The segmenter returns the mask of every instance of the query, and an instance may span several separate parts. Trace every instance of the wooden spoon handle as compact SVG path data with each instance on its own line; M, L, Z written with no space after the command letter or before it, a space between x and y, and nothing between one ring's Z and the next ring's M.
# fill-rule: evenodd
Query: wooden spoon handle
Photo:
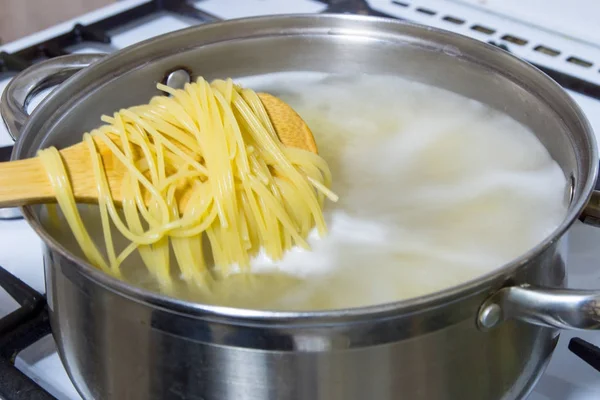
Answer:
M46 172L38 158L36 157L28 159L5 162L0 162L0 208L16 207L25 205L43 203L51 203L56 201L53 189L47 177Z

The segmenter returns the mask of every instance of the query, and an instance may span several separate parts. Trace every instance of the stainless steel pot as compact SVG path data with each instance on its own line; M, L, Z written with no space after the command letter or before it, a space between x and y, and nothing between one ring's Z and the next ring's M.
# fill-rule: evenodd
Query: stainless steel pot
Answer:
M246 19L200 26L158 37L106 57L95 55L71 55L36 64L13 80L3 95L2 114L16 142L13 159L35 156L37 150L47 145L67 146L79 140L81 132L93 127L102 113L146 101L154 92L148 82L162 81L168 72L182 67L194 74L209 77L240 76L284 70L384 73L399 75L452 90L500 109L533 129L571 181L564 197L570 208L563 222L550 237L519 259L473 281L422 298L365 308L322 312L276 312L233 309L190 303L148 292L113 279L68 252L41 227L36 208L27 206L21 212L44 241L47 294L53 332L68 373L85 399L323 400L462 399L513 399L525 397L541 373L558 339L558 328L598 329L600 292L564 290L566 231L589 207L597 172L598 157L593 132L579 108L559 86L535 69L500 49L451 33L391 20L352 16L298 15ZM42 85L59 82L81 69L52 92L30 117L24 110L28 99Z

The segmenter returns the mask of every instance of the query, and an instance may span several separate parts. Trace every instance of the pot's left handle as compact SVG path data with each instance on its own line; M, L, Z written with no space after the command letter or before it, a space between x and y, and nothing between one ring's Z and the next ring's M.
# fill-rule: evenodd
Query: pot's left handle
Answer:
M32 98L44 89L60 84L82 69L105 57L105 54L73 54L54 58L37 63L26 69L12 79L4 90L0 103L0 113L9 133L13 140L17 140L23 127L29 117L27 107ZM18 219L22 217L19 208L2 208L0 212L0 220ZM0 149L0 161L9 161L12 147Z
M6 87L3 93L0 104L0 112L9 133L16 141L29 116L27 107L31 99L42 90L60 84L82 69L103 58L107 54L70 54L49 59L35 64L26 69L12 79Z

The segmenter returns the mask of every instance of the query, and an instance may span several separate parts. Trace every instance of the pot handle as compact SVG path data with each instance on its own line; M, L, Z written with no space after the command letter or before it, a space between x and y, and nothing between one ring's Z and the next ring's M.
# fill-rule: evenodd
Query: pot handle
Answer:
M502 322L510 319L522 321L541 326L559 329L584 330L600 330L600 291L594 290L560 289L537 287L526 285L505 287L492 294L480 307L477 317L477 325L480 330L485 331L493 328ZM591 197L589 201L579 218L582 222L600 228L600 179L598 179Z
M30 101L36 94L45 89L63 82L82 69L103 58L107 54L70 54L49 59L32 65L13 78L6 87L3 93L0 104L0 112L10 135L15 141L19 136L21 130L28 118L27 107Z
M480 308L477 319L477 325L481 330L486 331L509 319L518 320L541 326L562 329L589 330L600 330L600 292L596 290L579 290L540 288L527 285L502 288L486 300Z

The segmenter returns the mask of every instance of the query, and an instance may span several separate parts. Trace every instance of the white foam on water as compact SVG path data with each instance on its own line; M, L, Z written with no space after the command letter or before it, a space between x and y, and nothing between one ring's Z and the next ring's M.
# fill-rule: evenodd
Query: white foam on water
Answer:
M330 76L314 73L281 73L239 80L244 85L279 96L297 111L313 131L320 153L331 166L334 181L333 190L341 197L338 203L326 202L325 214L330 234L320 239L315 233L309 239L311 251L292 249L280 262L273 262L261 254L253 261L253 270L270 277L251 285L234 280L224 285L221 294L211 298L192 291L182 291L181 296L189 299L249 308L294 309L346 308L390 302L427 294L460 284L500 267L535 246L560 224L566 212L564 197L567 181L558 165L531 131L511 118L477 102L440 89L394 77L372 76ZM123 268L137 268L141 263L135 257ZM151 288L150 279L134 282ZM94 230L101 244L100 229Z
M334 180L333 190L341 197L338 204L327 202L328 236L320 239L315 235L309 239L313 251L293 250L278 264L260 257L253 268L264 271L275 268L308 281L276 301L294 309L310 299L319 298L310 306L337 307L360 306L393 301L423 295L465 282L501 266L522 254L545 238L561 221L565 214L564 194L567 183L563 173L533 132L511 118L480 103L440 89L394 77L372 76L331 77L310 73L284 73L249 79L241 83L279 96L297 110L313 131L321 154L331 166Z

